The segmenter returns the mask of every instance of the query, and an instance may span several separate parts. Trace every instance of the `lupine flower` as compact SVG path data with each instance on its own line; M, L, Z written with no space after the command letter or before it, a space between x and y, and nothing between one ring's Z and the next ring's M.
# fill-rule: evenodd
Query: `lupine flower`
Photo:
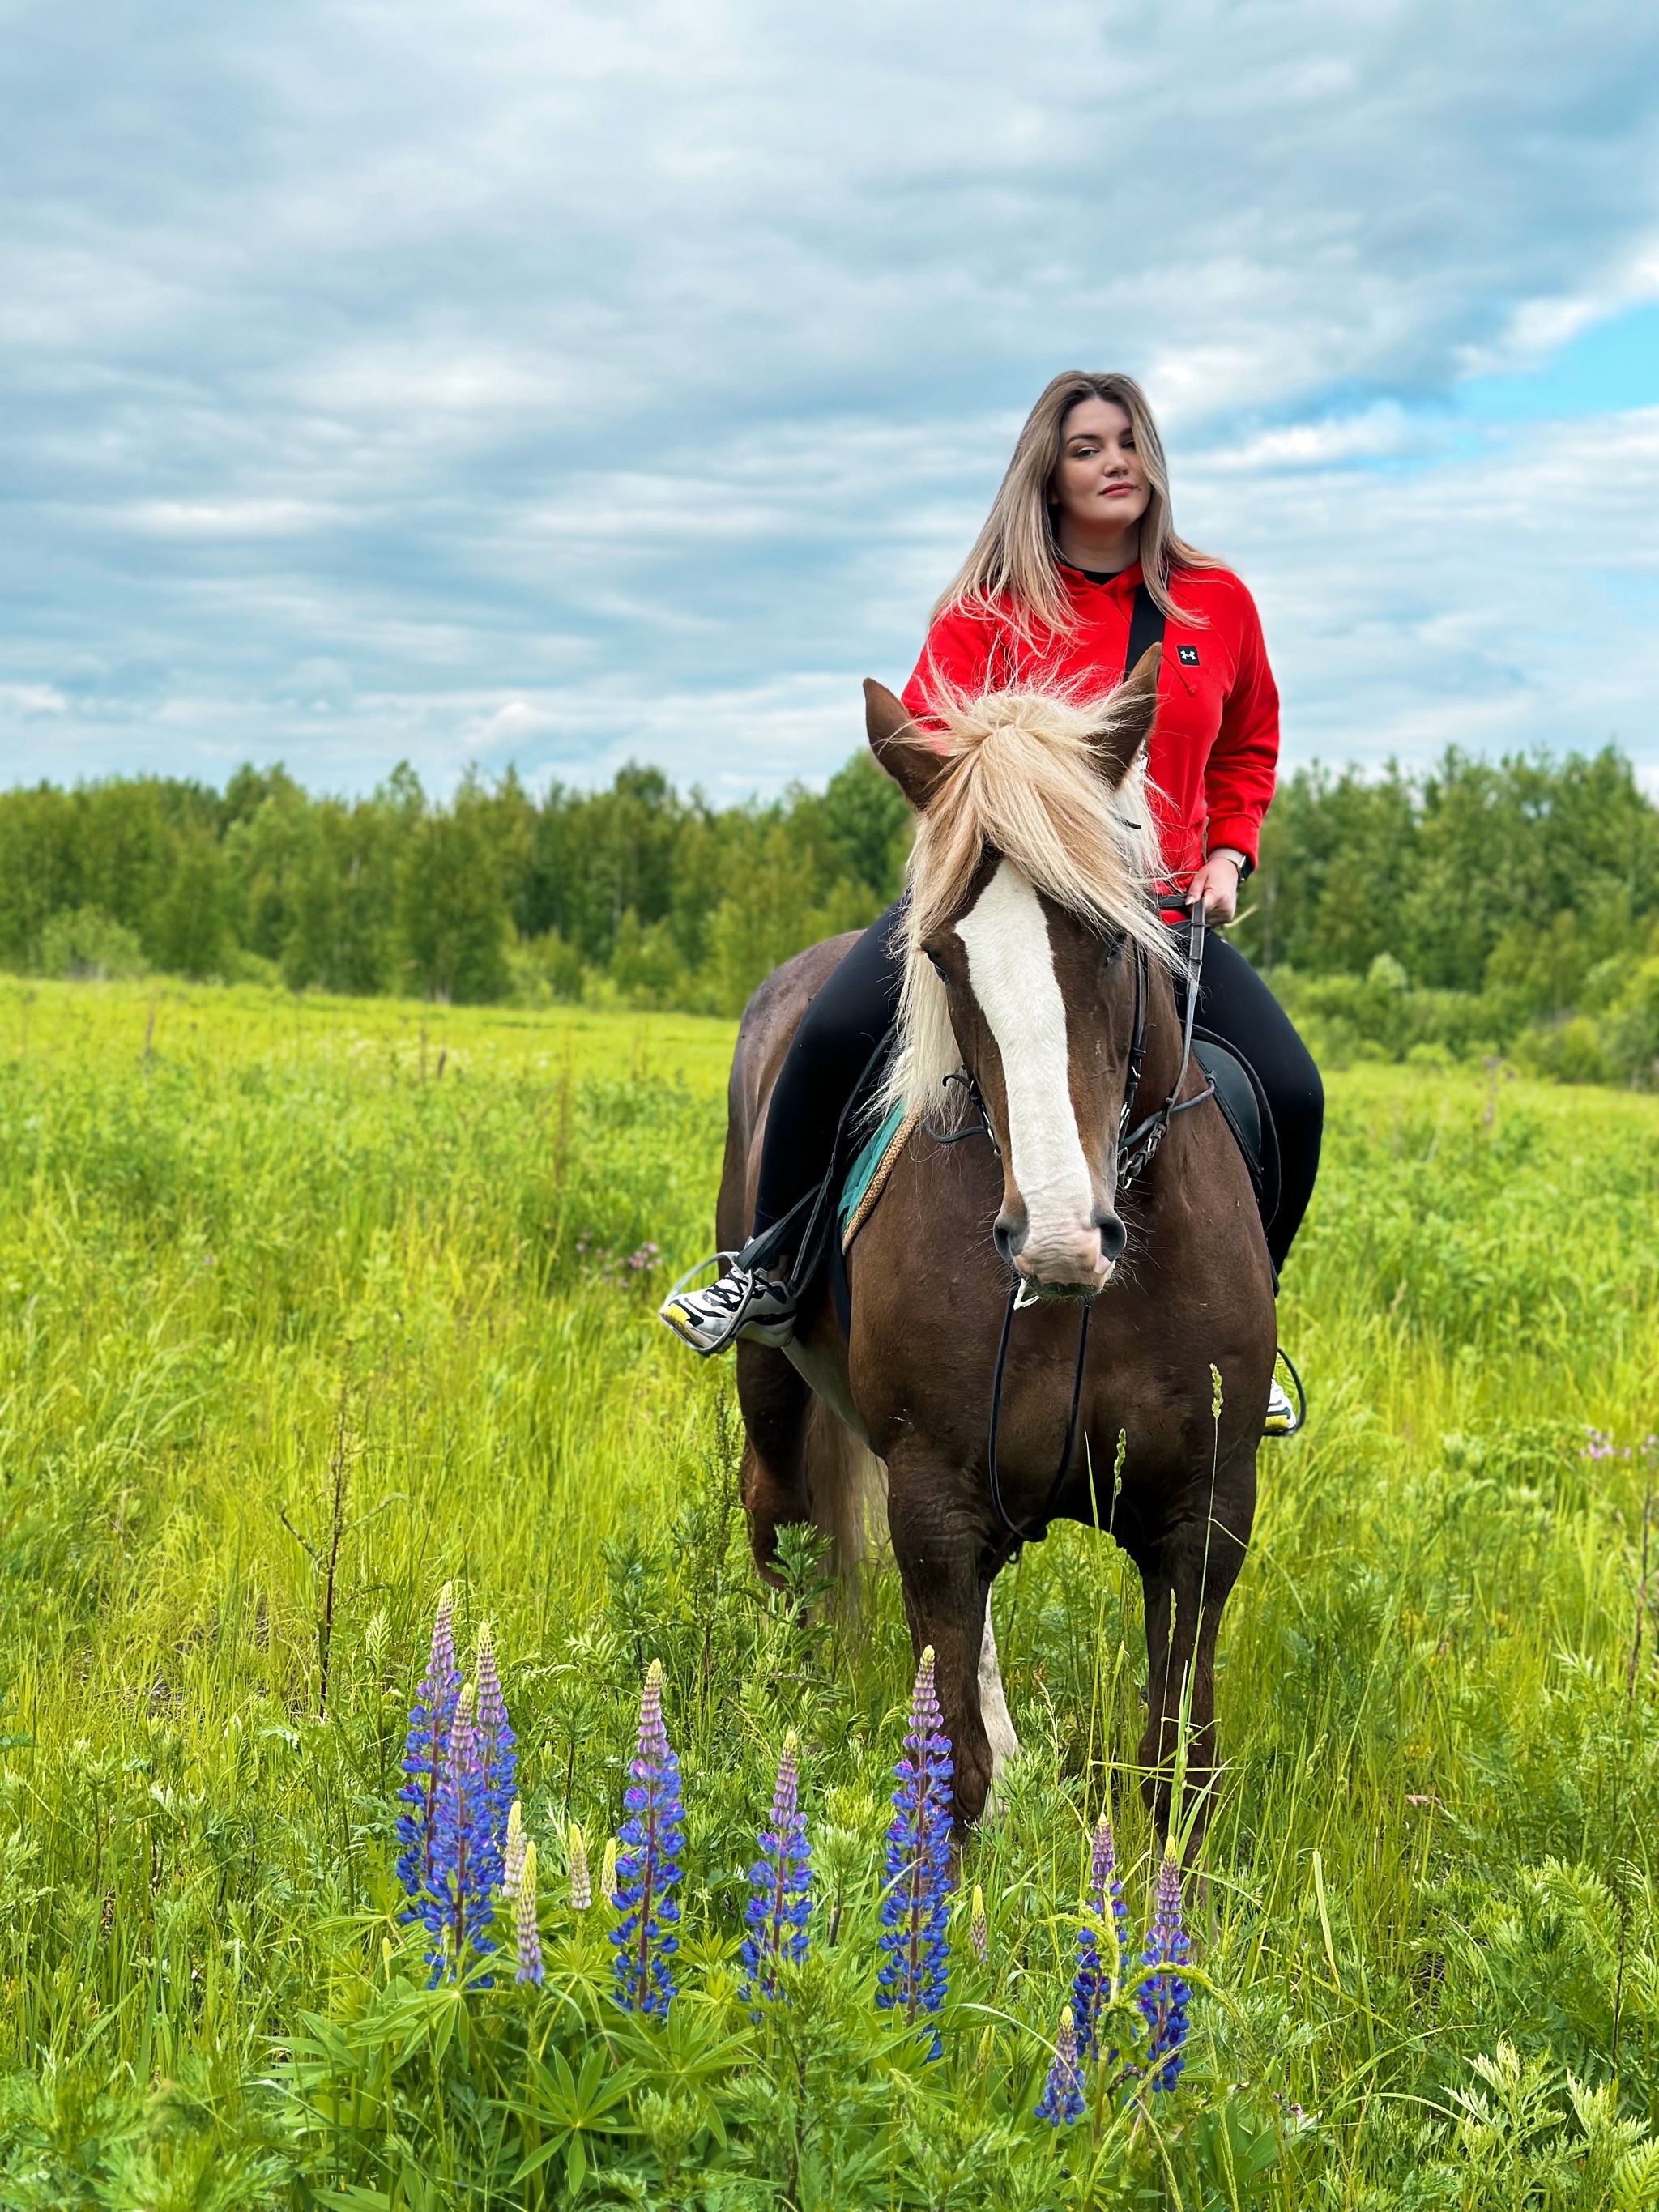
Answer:
M981 1965L988 1963L989 1937L981 1885L975 1884L972 1895L969 1935L971 1946L977 1961Z
M1109 1969L1103 1964L1095 1929L1088 1926L1079 1927L1077 1941L1078 1965L1073 1986L1072 2006L1079 2057L1085 2060L1097 2055L1097 2033L1101 2004L1121 1977L1128 1958L1128 1917L1115 1867L1110 1825L1103 1813L1097 1824L1092 1840L1087 1907L1103 1920L1109 1916L1117 1938L1115 1961ZM1109 2051L1104 2057L1108 2063L1116 2053Z
M810 1850L798 1802L795 1734L787 1734L780 1758L769 1827L757 1836L761 1856L750 1870L751 1893L744 1915L748 1933L741 1948L745 1996L751 2004L751 2020L760 2021L757 2000L776 1993L775 1963L781 1960L798 1963L806 1954L805 1925L810 1911Z
M1036 2109L1036 2117L1057 2128L1074 2123L1085 2111L1073 2017L1070 2008L1061 2013L1057 2032L1055 2050L1041 2099Z
M471 1694L461 1694L449 1732L437 1797L432 1865L432 1895L441 1909L441 1946L428 1955L434 1984L447 1969L459 1975L468 1951L488 1952L494 1948L489 1932L501 1854L495 1848L472 1712Z
M1173 1854L1165 1854L1158 1875L1154 1913L1142 1958L1146 1967L1158 1969L1141 1983L1136 1998L1150 2030L1147 2058L1152 2090L1173 2090L1184 2062L1182 2048L1187 2034L1190 1989L1177 1970L1188 1960L1188 1942L1182 1925L1180 1867Z
M507 1819L502 1880L502 1888L509 1899L516 1898L522 1873L526 1842L523 1824L520 1802L516 1796L513 1801Z
M617 1844L615 1838L607 1838L602 1869L601 1893L607 1904L614 1908L617 1902Z
M397 1820L397 1837L403 1849L397 1863L398 1877L415 1903L401 1916L406 1920L424 1918L435 1935L441 1920L434 1893L433 1863L437 1799L445 1750L461 1685L455 1662L453 1632L453 1585L446 1583L439 1597L426 1672L417 1688L401 1765L407 1779L397 1795L404 1808Z
M902 2008L908 2021L939 2009L945 1993L947 1966L945 1936L950 1875L951 1757L935 1688L933 1651L925 1649L917 1674L904 1756L896 1766L895 1814L886 1838L884 1888L879 1910L882 1931L878 1945L885 1960L877 1977L877 2004L884 2008ZM931 2035L931 2056L940 2055L936 2029Z
M577 1913L585 1912L592 1904L592 1882L581 1828L573 1822L568 1830L568 1868L571 1905ZM614 1869L610 1878L614 1881Z
M502 1883L505 1872L503 1854L510 1807L514 1801L516 1768L515 1736L508 1723L501 1688L489 1625L483 1622L478 1630L476 1718L476 1745L487 1816L483 1845L489 1857L480 1874L493 1887Z
M516 1889L515 1936L517 1960L516 1980L520 1984L529 1983L539 1987L544 1980L544 1970L539 1937L536 1845L532 1840L525 1844L520 1880Z
M684 1822L678 1765L666 1738L661 1711L662 1665L653 1660L647 1676L641 1707L637 1747L623 1803L629 1816L623 1824L616 1867L617 1899L623 1914L611 1937L618 1953L614 1963L620 2002L629 2009L665 2015L675 1990L668 1961L678 1948L678 1907L671 1893L680 1876Z

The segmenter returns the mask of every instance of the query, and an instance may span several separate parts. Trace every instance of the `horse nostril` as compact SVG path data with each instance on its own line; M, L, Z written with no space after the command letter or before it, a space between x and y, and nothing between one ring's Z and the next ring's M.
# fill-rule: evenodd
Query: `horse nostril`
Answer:
M999 1213L994 1229L994 1243L1005 1264L1012 1265L1014 1259L1024 1248L1029 1231L1029 1224L1016 1218Z
M1103 1256L1109 1263L1115 1263L1122 1255L1127 1244L1127 1231L1121 1221L1115 1213L1108 1212L1097 1221Z

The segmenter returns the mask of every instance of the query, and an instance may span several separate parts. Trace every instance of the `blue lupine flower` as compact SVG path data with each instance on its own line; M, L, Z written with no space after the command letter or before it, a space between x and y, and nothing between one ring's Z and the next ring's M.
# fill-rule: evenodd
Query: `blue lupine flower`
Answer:
M946 1929L950 1871L951 1756L935 1688L933 1651L924 1650L915 1680L905 1756L894 1769L899 1785L891 1796L896 1813L887 1834L878 1948L885 1957L877 1978L877 2004L884 2008L902 2008L908 2021L940 2008L945 1992L947 1972ZM931 2056L940 2055L937 2029L931 2035Z
M539 1936L537 1856L534 1841L526 1841L515 1897L515 1946L517 1960L516 1981L521 1984L529 1983L539 1987L544 1981L544 1966Z
M1056 2046L1042 2097L1036 2109L1036 2117L1057 2128L1073 2124L1082 2116L1085 2108L1075 2027L1072 2012L1068 2009L1061 2014L1056 2037Z
M435 1936L441 1924L441 1910L436 1900L432 1876L436 1806L446 1746L461 1687L453 1641L453 1585L447 1583L440 1594L426 1673L417 1689L401 1765L408 1778L397 1795L404 1809L397 1820L397 1839L404 1847L397 1863L398 1876L414 1902L401 1916L406 1920L422 1918Z
M488 1858L478 1868L478 1878L491 1888L504 1884L507 1832L515 1791L516 1767L515 1736L507 1721L489 1626L485 1622L478 1631L475 1739L487 1817L484 1845Z
M434 1984L447 1973L460 1976L469 1952L487 1953L495 1948L489 1934L499 1855L491 1832L491 1810L485 1793L470 1692L459 1697L449 1733L437 1796L432 1859L432 1893L441 1908L439 1946L428 1955Z
M1079 2058L1085 2060L1097 2054L1097 2025L1102 2005L1120 1979L1128 1960L1128 1914L1115 1869L1114 1845L1109 1821L1103 1812L1093 1835L1086 1905L1103 1920L1109 1915L1117 1936L1116 1960L1109 1969L1102 1960L1097 1936L1092 1927L1080 1927L1077 1940L1078 1965L1073 1987L1072 2007ZM1116 2055L1115 2051L1103 2054L1106 2064Z
M1154 1913L1142 1960L1146 1967L1158 1969L1141 1982L1136 1998L1149 2027L1148 2064L1152 2090L1173 2090L1184 2062L1182 2048L1187 2034L1190 1988L1176 1970L1188 1960L1188 1942L1182 1925L1180 1867L1173 1854L1165 1854L1158 1875Z
M787 1735L780 1759L769 1827L757 1836L761 1856L750 1870L751 1893L745 1909L746 1936L740 1954L744 1972L744 1994L751 2007L751 2019L759 2022L758 2000L776 1993L775 1961L799 1962L808 1948L805 1928L810 1911L810 1849L799 1806L795 1734Z
M617 1901L622 1915L610 1938L618 1951L614 1964L620 2002L627 2009L665 2015L675 1990L668 1960L678 1948L679 1909L670 1893L680 1876L684 1831L678 1762L669 1746L661 1717L661 1662L653 1660L647 1676L641 1706L636 1755L630 1766L631 1783L623 1797L628 1817L622 1827L617 1865Z

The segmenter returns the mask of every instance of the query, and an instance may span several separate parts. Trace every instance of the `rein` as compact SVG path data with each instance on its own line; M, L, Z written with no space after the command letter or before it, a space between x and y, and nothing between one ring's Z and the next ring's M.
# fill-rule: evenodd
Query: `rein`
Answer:
M1120 1189L1135 1182L1150 1166L1175 1116L1201 1104L1216 1092L1213 1079L1207 1077L1204 1089L1190 1099L1179 1099L1192 1059L1192 1041L1206 933L1205 913L1201 899L1193 910L1188 938L1182 1057L1173 1086L1163 1104L1127 1131L1140 1080L1147 1040L1147 953L1138 940L1135 948L1135 1010L1115 1158L1116 1187ZM1065 1441L1036 1528L1027 1528L1011 1517L1003 1500L999 1469L998 1446L1006 1368L1014 1312L1038 1302L1011 1263L1009 1289L994 1370L988 1446L988 1477L991 1500L1004 1532L989 1555L992 1575L1027 1541L1039 1540L1047 1531L1067 1476L1075 1443L1093 1300L1084 1304ZM979 1085L971 1073L959 1073L945 1079L964 1084L979 1114L980 1126L997 1155L1000 1154ZM971 1127L938 1140L951 1142L981 1132Z

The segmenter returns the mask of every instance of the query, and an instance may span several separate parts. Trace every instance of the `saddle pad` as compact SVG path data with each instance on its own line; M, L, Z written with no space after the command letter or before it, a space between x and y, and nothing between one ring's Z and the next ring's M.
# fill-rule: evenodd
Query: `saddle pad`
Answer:
M851 1163L844 1180L838 1205L838 1223L842 1252L847 1251L878 1204L899 1152L922 1116L920 1107L907 1112L901 1104L893 1105Z

